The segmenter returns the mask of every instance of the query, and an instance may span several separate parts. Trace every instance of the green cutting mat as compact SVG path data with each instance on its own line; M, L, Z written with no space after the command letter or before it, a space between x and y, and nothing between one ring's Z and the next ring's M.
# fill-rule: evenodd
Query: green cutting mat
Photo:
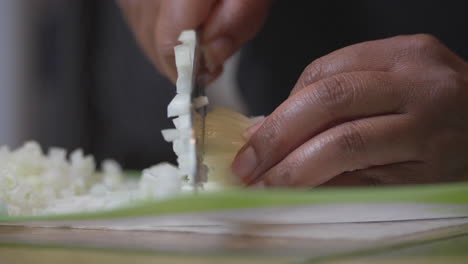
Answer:
M274 190L231 189L214 193L200 193L196 195L184 195L161 201L147 201L135 203L128 207L114 210L91 213L34 217L8 217L0 218L0 222L11 221L54 220L75 220L98 219L163 215L181 213L202 212L224 210L289 206L338 203L393 203L397 202L426 203L439 203L462 204L468 205L468 183L452 183L446 184L409 186L345 188L330 188Z

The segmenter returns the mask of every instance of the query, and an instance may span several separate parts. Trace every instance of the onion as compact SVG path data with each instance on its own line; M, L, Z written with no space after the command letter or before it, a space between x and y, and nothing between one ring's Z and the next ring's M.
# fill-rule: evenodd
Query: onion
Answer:
M178 168L168 163L163 163L152 167L143 171L143 175L140 182L140 186L141 194L146 198L165 198L180 192L182 187L182 181L180 176L180 172Z
M191 106L190 99L190 95L188 94L177 94L173 99L168 106L168 117L173 117L191 113L190 112L190 104Z
M246 129L254 123L249 118L244 116L241 114L231 110L222 108L215 108L206 116L205 131L205 148L204 163L208 168L208 177L209 181L217 182L221 184L238 184L237 178L231 173L231 165L238 151L242 148L246 141L242 136Z
M173 120L176 129L166 130L161 131L165 140L173 143L173 149L177 156L179 171L182 175L187 176L191 182L196 171L196 148L195 143L191 139L193 134L201 134L191 130L191 124L200 124L200 122L192 122L192 118L196 119L201 117L196 112L190 110L206 106L209 102L207 97L203 96L194 99L193 105L191 105L190 98L190 94L191 76L193 69L193 58L195 50L196 35L194 31L183 31L178 39L183 43L175 48L176 67L178 72L177 87L177 95L171 102L168 107L168 117L179 116ZM252 125L252 121L248 118L240 114L230 110L219 108L207 114L205 122L205 152L203 163L199 169L205 169L205 164L208 171L208 180L212 182L227 183L231 184L236 182L230 170L230 165L234 158L237 152L245 143L242 135L247 128ZM195 130L200 130L201 128L194 127Z
M179 117L175 118L172 120L174 124L174 125L179 132L186 131L191 128L192 121L191 120L191 116L188 114L184 115L180 115Z
M164 129L166 130L162 130L161 132L165 141L168 142L172 142L178 138L180 134L179 130L175 129Z
M182 44L174 48L176 61L176 66L178 74L178 78L176 84L177 89L177 93L182 94L191 94L191 83L193 71L192 62L192 55L191 46L186 44Z
M163 130L162 133L165 140L173 143L173 149L178 157L178 168L180 175L188 177L189 181L193 181L194 176L197 168L196 157L196 146L193 140L194 131L192 131L192 118L191 92L192 76L194 67L193 62L195 51L196 36L195 31L183 31L178 39L183 43L174 48L176 65L178 76L176 84L177 88L177 94L168 106L168 117L178 117L173 120L175 126L175 130ZM208 103L207 98L197 98L194 108L201 107Z
M106 188L110 190L118 190L120 186L124 183L123 171L119 163L113 160L104 160L102 164L103 176L103 183Z
M196 37L196 32L193 30L186 30L182 32L181 33L178 39L181 42L187 44L195 45Z
M0 197L0 217L3 217L8 216L8 210L6 202L2 199Z
M102 172L97 172L95 159L81 150L74 150L68 160L65 149L51 148L46 156L36 142L28 142L17 150L12 151L6 147L0 147L0 216L17 216L71 213L112 209L140 199L159 199L166 198L184 191L193 191L192 182L197 168L196 147L193 136L199 127L192 128L193 119L200 118L194 109L206 106L209 102L207 97L196 98L191 106L190 97L193 66L192 62L196 40L194 31L184 31L179 38L182 44L175 47L176 63L178 73L177 94L168 106L168 117L175 117L173 121L175 128L163 130L162 135L166 141L172 142L174 151L177 156L177 167L168 163L161 163L143 171L139 182L130 178L126 178L119 164L111 160L103 161ZM204 187L208 190L218 189L224 184L232 184L236 182L230 171L230 165L236 153L246 143L241 134L252 124L250 119L238 113L225 109L218 108L207 114L205 126L205 153L203 163L199 168L202 175L208 173L209 180Z
M197 109L208 105L209 103L208 97L204 96L200 96L200 97L195 98L193 104L194 104L194 108L196 108Z

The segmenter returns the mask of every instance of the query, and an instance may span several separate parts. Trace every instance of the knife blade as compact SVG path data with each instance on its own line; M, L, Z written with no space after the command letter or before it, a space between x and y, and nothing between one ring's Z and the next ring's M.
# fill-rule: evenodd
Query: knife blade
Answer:
M205 96L205 87L200 84L198 80L203 66L203 57L198 30L195 33L195 39L193 57L193 68L191 84L191 101L192 105L191 109L193 132L194 130L193 137L196 147L196 163L193 183L194 191L197 192L202 182L206 181L206 171L203 165L205 134L205 120L207 112L207 107L205 106L199 108L195 108L195 100L201 96Z

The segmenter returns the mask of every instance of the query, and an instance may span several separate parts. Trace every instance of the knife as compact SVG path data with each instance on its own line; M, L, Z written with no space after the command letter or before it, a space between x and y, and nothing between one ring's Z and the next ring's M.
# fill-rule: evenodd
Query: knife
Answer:
M200 41L199 32L195 31L195 39L193 55L193 68L191 84L191 101L192 105L191 110L193 131L192 136L192 141L195 142L196 148L196 163L193 184L194 192L197 192L201 186L202 182L206 181L206 169L203 164L205 133L205 122L207 111L207 107L205 106L199 108L195 108L195 100L201 96L205 96L205 87L200 84L199 79L200 74L203 67L203 56Z

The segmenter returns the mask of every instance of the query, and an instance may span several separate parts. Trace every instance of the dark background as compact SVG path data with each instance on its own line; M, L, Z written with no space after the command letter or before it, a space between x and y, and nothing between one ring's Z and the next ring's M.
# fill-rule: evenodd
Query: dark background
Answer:
M71 150L80 146L100 159L113 157L127 168L140 169L161 161L174 159L170 144L164 143L159 130L173 126L166 116L166 108L174 93L174 87L155 70L139 49L113 0L90 0L56 1L50 0L37 19L36 38L38 83L33 91L36 104L31 132L45 146L61 146ZM252 115L268 114L285 99L304 67L315 59L339 48L363 41L388 37L402 34L431 33L464 58L468 59L468 1L296 1L276 0L263 31L242 50L238 75L239 86L244 95Z

